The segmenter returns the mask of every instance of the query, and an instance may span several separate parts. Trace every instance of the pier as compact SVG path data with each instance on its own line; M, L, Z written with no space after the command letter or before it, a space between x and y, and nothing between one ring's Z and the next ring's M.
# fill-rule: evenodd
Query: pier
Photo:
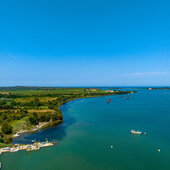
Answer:
M47 142L37 142L33 144L15 144L11 147L0 148L0 154L7 152L17 152L21 150L29 151L38 150L43 147L47 147L54 146L54 143L46 141Z

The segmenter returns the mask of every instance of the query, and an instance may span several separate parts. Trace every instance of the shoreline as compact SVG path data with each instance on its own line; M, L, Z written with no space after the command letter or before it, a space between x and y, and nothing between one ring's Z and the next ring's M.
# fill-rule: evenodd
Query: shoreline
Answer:
M34 133L41 129L45 129L55 125L56 126L62 123L63 121L63 119L60 119L60 120L45 122L40 123L40 124L35 126L30 129L21 130L17 132L11 136L13 141L14 138L16 138L25 133ZM100 97L112 96L117 95L124 95L132 93L136 93L136 91L130 91L122 94L116 93L117 94L113 93L115 94L109 93L100 95L88 96L83 96L75 98L69 99L63 103L58 106L58 108L59 108L65 104L71 101L73 101L79 99L91 98ZM11 144L12 143L4 145L7 147L11 147L9 146L14 145L16 144ZM1 147L0 149L2 149L5 147ZM63 114L62 115L63 117Z
M56 126L63 122L63 120L56 120L58 121L50 122L51 121L42 123L39 125L37 125L32 128L33 129L28 129L19 131L12 136L13 139L16 138L25 133L34 133L42 129L45 129L49 127L49 126L56 125Z
M35 126L31 129L27 129L19 131L12 136L12 139L16 138L25 133L34 133L38 131L38 130L50 128L48 127L56 125L54 126L56 126L62 123L64 121L62 120L58 120L53 122L48 121L50 122L45 122L40 125L37 125ZM82 97L71 99L60 105L59 108L65 104L78 99L92 98L99 97L106 97L104 96L100 95L102 96L94 96ZM111 95L105 95L108 96L113 96Z

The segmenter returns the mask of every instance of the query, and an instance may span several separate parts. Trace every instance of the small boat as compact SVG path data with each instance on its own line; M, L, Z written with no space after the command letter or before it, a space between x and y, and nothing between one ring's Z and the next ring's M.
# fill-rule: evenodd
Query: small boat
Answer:
M14 149L10 150L10 152L18 152L20 150L18 149Z
M109 103L110 103L111 99L110 99L106 102Z
M139 135L143 133L140 131L131 130L130 132L131 134L135 134Z
M5 151L10 151L10 147L6 147L2 149Z
M32 148L31 145L28 145L26 149L26 151L31 151Z

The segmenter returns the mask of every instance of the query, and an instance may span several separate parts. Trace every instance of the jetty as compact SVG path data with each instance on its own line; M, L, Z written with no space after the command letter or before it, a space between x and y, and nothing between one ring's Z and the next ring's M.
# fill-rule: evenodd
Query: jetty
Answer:
M47 147L54 146L54 144L55 143L51 142L45 141L47 142L37 142L33 144L15 144L11 147L0 148L0 154L7 152L17 152L21 150L24 150L28 152L29 151L38 150L43 147Z

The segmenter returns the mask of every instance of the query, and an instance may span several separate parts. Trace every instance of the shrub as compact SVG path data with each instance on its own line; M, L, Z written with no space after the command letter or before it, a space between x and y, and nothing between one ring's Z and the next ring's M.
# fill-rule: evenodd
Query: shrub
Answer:
M54 114L52 114L51 117L52 121L54 121L58 120L58 117L56 113Z
M29 121L32 123L30 124L37 125L39 121L38 116L36 112L34 112L34 113L29 115Z
M50 113L46 112L48 113L44 113L40 115L39 120L41 122L48 122L50 119Z
M11 134L12 132L12 126L10 125L5 121L2 125L2 132L5 134Z

